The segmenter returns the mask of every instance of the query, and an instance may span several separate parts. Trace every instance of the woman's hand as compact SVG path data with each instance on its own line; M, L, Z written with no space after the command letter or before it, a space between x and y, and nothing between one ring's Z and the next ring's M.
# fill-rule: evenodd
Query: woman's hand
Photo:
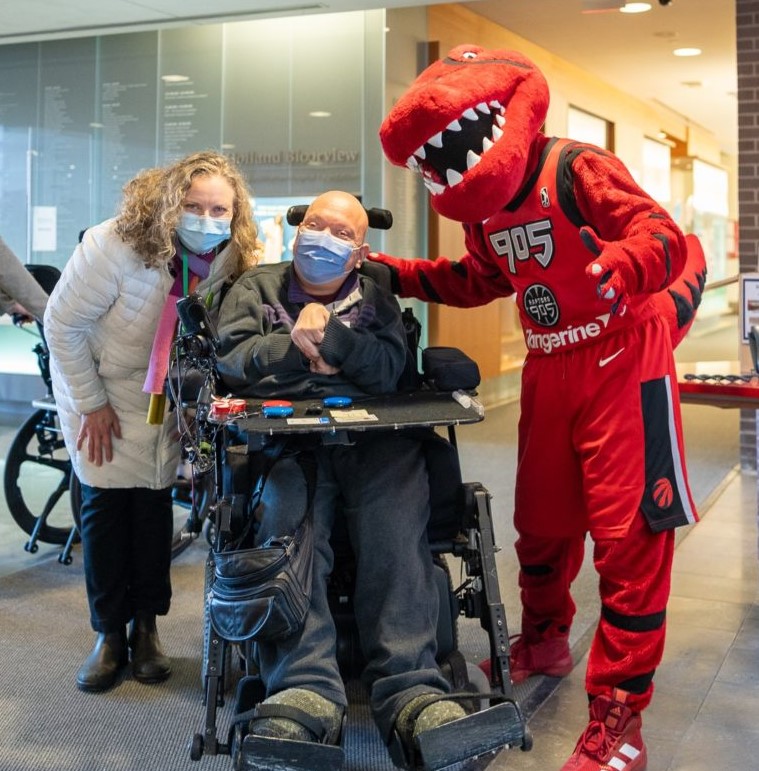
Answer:
M88 460L96 466L101 466L104 460L111 463L113 457L111 433L117 438L121 439L121 432L120 423L117 415L110 404L82 416L79 433L77 439L77 449L81 450L86 440Z

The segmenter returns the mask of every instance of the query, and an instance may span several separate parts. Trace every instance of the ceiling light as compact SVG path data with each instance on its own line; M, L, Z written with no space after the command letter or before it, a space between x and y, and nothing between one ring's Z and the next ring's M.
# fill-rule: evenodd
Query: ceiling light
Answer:
M582 6L581 13L587 14L613 12L617 11L624 4L623 0L582 0Z
M691 57L701 55L702 51L700 48L694 47L684 47L673 50L673 55L680 57Z
M650 3L644 2L628 2L618 10L623 13L634 14L650 11L652 7Z
M331 112L318 110L316 111L312 111L307 114L311 117L320 118L324 118L331 117Z

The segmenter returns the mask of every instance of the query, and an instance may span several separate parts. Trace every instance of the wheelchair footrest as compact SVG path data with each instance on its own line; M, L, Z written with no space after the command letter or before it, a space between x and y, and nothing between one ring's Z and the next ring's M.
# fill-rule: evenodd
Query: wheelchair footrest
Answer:
M344 765L344 752L340 746L292 740L285 740L269 737L260 737L249 733L243 740L239 768L251 771L339 771Z
M419 734L416 738L416 748L423 771L439 771L453 765L464 761L479 762L469 768L483 768L495 757L495 753L509 746L522 746L525 738L525 727L523 715L514 702L505 702Z

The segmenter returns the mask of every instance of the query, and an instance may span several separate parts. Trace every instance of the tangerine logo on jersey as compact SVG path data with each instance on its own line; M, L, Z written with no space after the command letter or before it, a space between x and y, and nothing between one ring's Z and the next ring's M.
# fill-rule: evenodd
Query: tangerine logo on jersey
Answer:
M655 483L653 487L653 500L660 509L667 509L672 505L674 496L672 485L669 479L665 478L660 478Z
M525 338L527 346L530 350L539 350L546 354L558 349L564 349L581 344L590 339L598 337L608 325L610 314L603 314L594 320L578 326L569 325L563 329L542 333L525 327ZM537 323L545 323L535 318L524 301L524 311ZM545 312L540 318L546 319Z

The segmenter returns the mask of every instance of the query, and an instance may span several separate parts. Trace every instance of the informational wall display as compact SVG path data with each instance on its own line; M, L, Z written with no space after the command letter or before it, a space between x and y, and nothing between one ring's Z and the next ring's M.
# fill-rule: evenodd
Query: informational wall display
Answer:
M116 212L124 184L139 170L156 165L156 131L157 93L156 64L158 53L158 36L155 32L105 36L99 42L99 76L97 114L91 126L97 152L95 154L96 170L93 179L93 193L96 203L95 211L103 217Z
M287 221L287 212L290 206L308 204L314 199L310 197L255 198L250 201L257 228L259 240L263 245L261 258L259 264L280 262L292 260L293 256L292 248L297 232L297 226L290 225Z
M361 192L361 159L364 80L365 15L361 13L340 14L339 25L333 15L314 15L302 24L292 24L292 19L273 19L229 25L226 31L224 123L223 146L246 172L255 196L314 195L331 188Z
M159 162L163 164L197 150L220 147L223 88L223 25L205 25L162 31L158 68L160 87L158 136Z
M373 51L385 37L383 17L375 13L355 13L275 19L0 46L0 231L10 247L26 260L63 266L73 252L80 230L116 214L124 186L137 172L203 149L226 151L242 167L254 198L294 199L300 196L311 197L331 187L361 193L365 172L362 155L367 78L378 81L372 92L382 94L382 67L372 67L366 41L371 37ZM32 218L54 206L56 234L44 233ZM263 222L274 240L278 222Z
M33 175L33 168L37 168L36 142L38 113L37 107L39 56L38 43L7 46L0 46L0 233L7 244L20 258L26 260L30 258L31 237L31 206Z
M91 184L93 177L94 144L91 124L95 114L96 88L96 40L92 38L52 41L40 46L38 95L40 110L33 144L32 183L32 205L37 206L54 206L57 210L56 221L57 233L55 254L60 265L70 255L80 230L91 224L92 210ZM35 250L32 240L32 258ZM50 258L47 250L43 256Z
M742 339L745 344L749 339L749 332L753 326L759 327L759 273L745 273L740 275L741 287L741 319Z
M32 214L32 250L36 252L55 252L57 247L57 210L55 206L34 206Z

